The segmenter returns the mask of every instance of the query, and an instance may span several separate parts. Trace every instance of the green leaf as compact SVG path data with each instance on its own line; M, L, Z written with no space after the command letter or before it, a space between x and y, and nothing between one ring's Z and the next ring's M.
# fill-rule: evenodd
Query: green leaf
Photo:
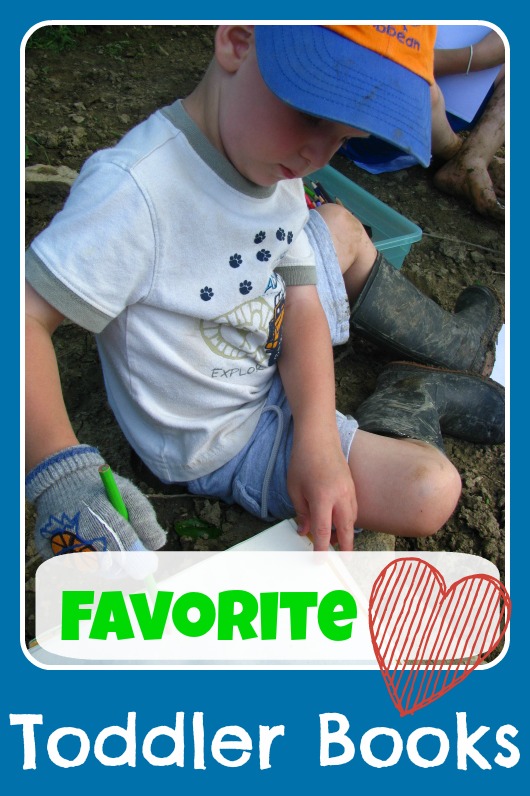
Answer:
M204 521L198 518L191 518L175 522L174 527L176 533L182 536L187 536L193 538L217 538L221 532L219 528L212 524Z

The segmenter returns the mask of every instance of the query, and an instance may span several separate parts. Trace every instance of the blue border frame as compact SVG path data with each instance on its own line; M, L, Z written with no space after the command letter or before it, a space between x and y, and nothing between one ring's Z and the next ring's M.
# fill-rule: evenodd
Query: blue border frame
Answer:
M148 671L46 672L31 666L20 649L18 604L19 584L18 542L10 543L19 525L19 436L12 418L19 416L19 358L17 348L8 344L19 321L18 304L10 298L5 301L4 322L9 328L3 353L8 378L4 378L4 541L3 605L2 622L3 685L0 691L0 749L3 781L26 793L50 792L92 794L99 786L107 792L118 785L130 794L167 791L202 794L225 788L232 793L283 793L295 788L308 794L344 787L348 792L368 786L401 795L424 787L430 794L446 794L453 785L465 791L480 787L482 792L502 788L515 794L525 791L528 781L528 720L524 697L524 666L528 659L527 622L523 621L529 598L524 596L526 514L525 510L527 426L524 367L515 367L511 373L511 427L517 431L511 441L511 568L510 591L513 604L510 650L500 664L484 672L474 673L453 691L411 717L400 718L389 699L379 672L272 672L222 671L206 672ZM54 766L46 756L45 738L60 725L82 727L92 739L104 726L125 723L129 711L138 712L139 741L150 727L171 723L177 710L185 711L190 727L193 711L204 712L207 738L223 725L242 725L252 735L255 750L258 725L285 724L285 735L273 744L271 769L260 771L256 750L245 767L225 769L208 757L206 770L193 769L193 742L187 730L186 768L155 768L144 762L139 748L137 767L105 768L91 757L83 767L66 770ZM3 67L4 143L4 241L7 245L4 273L8 297L19 294L19 237L13 232L19 228L19 170L13 152L19 151L19 46L26 31L39 21L82 19L126 20L145 18L147 9L153 19L182 19L179 4L155 3L146 8L134 3L94 2L85 8L58 3L28 3L5 14L1 53ZM454 20L465 10L465 21L488 20L505 32L511 48L511 163L518 166L511 171L511 279L517 290L511 290L511 357L524 356L527 281L525 220L524 165L528 152L526 129L526 96L527 12L517 13L507 7L492 8L476 3L444 5L444 20ZM370 768L361 758L358 740L367 729L378 726L396 728L405 740L413 729L426 726L444 729L451 743L448 758L439 768L420 769L409 762L405 753L397 766L385 769ZM338 712L348 717L357 753L350 764L324 768L319 765L318 715L324 712ZM492 764L491 770L482 770L470 759L467 771L457 769L456 713L466 713L471 733L483 724L491 729L476 745ZM9 726L9 713L43 713L45 726L37 728L37 770L22 771L21 728ZM492 761L500 749L494 738L497 728L508 723L519 730L514 742L522 755L517 765L507 770ZM244 19L250 9L242 3L231 2L201 9L201 19ZM419 3L405 3L398 9L403 19L422 20L427 8ZM286 10L300 20L320 17L318 6L305 3ZM263 20L285 17L285 3L269 2ZM337 2L332 8L336 20L351 17L354 10L351 3ZM395 4L384 2L373 9L378 19L395 18Z

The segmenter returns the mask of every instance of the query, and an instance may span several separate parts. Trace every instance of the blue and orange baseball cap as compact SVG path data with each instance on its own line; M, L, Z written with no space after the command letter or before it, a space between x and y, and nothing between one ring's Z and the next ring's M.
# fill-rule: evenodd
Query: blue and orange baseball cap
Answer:
M417 158L422 165L428 166L431 158L431 112L430 85L434 82L433 63L436 25L381 25L255 25L255 38L258 63L262 77L270 90L286 103L308 114L338 122L360 129L394 145Z

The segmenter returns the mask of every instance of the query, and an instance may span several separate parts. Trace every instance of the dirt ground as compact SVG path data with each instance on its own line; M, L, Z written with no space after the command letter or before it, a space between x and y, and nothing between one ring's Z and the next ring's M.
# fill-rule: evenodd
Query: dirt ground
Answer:
M158 108L188 93L203 73L211 55L212 28L208 26L90 26L81 30L61 30L52 44L37 30L26 49L26 165L67 166L76 171L93 151L112 145L130 128ZM478 283L494 288L503 299L505 288L504 226L478 216L467 204L439 193L433 186L433 169L416 168L384 175L372 176L338 154L331 165L422 228L422 240L413 244L402 271L426 293L450 311L463 287ZM97 446L117 472L131 478L148 494L168 535L167 549L223 549L268 527L239 509L207 498L191 497L182 490L160 490L139 479L131 468L128 447L106 403L95 344L91 336L66 321L55 335L65 396L79 440ZM463 477L463 494L454 515L439 533L426 541L396 539L396 550L439 550L472 553L491 560L504 576L505 564L505 513L504 446L485 447L446 438L446 452ZM350 413L372 390L376 376L392 356L353 335L348 345L336 350L337 408ZM62 205L67 190L57 185L28 186L26 205L26 240L27 244ZM33 637L34 622L33 609L34 574L39 562L32 540L34 517L32 508L26 508L27 566L27 638ZM385 544L380 534L360 534L358 546L375 550ZM181 523L192 518L208 522L206 528Z

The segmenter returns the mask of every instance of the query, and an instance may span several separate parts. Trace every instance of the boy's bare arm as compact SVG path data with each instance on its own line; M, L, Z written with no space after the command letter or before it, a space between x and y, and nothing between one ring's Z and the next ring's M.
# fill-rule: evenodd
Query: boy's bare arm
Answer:
M26 313L25 318L26 340L25 356L26 368L26 417L25 421L26 435L26 466L29 471L48 456L66 447L78 444L65 407L55 352L51 337L54 331L63 319L62 315L53 308L26 283Z
M335 416L335 379L332 349L328 325L314 285L287 288L286 308L282 339L282 351L279 361L280 373L293 415L294 423L294 440L288 478L288 490L296 510L299 529L303 532L312 534L316 550L326 550L330 544L332 524L335 528L340 548L344 550L353 548L353 531L357 510L354 485L348 464L342 452Z
M80 445L73 430L64 403L56 357L51 336L64 317L27 285L26 290L26 464L28 475L26 482L26 498L36 506L35 539L39 553L45 558L61 553L68 553L79 549L141 551L157 550L165 544L166 534L158 523L154 510L144 495L129 480L117 476L118 485L128 510L129 520L125 520L106 498L98 469L105 462L97 450L89 445ZM122 566L134 577L144 577L155 565L153 558L144 558L135 563L124 561Z

